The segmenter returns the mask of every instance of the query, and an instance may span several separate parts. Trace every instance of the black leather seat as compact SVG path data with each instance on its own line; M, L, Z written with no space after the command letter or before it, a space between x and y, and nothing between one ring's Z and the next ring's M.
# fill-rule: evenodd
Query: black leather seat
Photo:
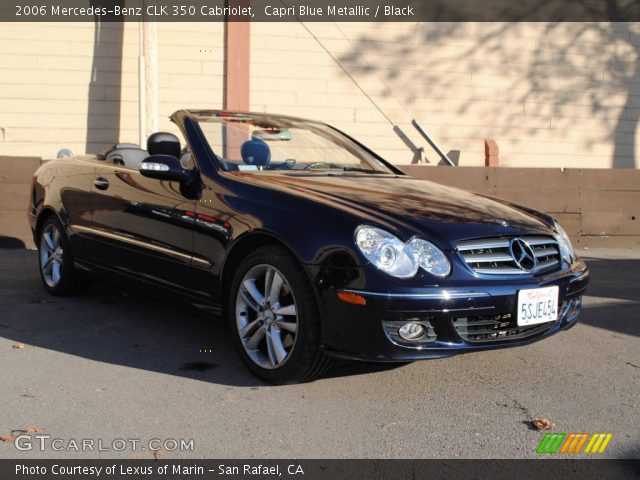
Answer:
M178 137L171 133L165 132L158 132L150 135L147 141L147 150L142 149L137 144L129 143L124 143L116 144L106 149L98 154L97 158L101 160L110 161L114 164L123 166L134 169L138 169L140 163L151 155L170 155L180 159L181 146Z
M129 168L136 169L143 160L149 156L148 152L140 148L137 144L127 143L119 143L121 144L116 144L100 152L97 157L98 159L108 161L116 165L121 165Z

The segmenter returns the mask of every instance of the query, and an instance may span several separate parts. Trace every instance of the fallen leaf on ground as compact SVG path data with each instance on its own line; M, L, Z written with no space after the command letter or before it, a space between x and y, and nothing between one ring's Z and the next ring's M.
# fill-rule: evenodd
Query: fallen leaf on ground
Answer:
M15 429L11 431L11 435L19 434L36 433L42 433L43 431L41 428L32 426L25 429Z
M546 419L542 418L536 418L532 420L531 419L531 424L538 430L551 430L554 426L554 424L550 421Z
M14 437L10 436L0 436L0 441L5 442L12 442L14 441Z
M13 348L16 349L24 349L25 347L25 345L23 344L17 344L13 345Z

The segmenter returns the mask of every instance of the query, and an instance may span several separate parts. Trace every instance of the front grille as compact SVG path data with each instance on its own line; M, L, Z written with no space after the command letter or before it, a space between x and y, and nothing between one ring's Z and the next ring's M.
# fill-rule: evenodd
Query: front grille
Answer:
M512 340L524 338L546 330L557 322L549 322L541 324L526 326L518 326L515 317L510 314L502 315L453 318L453 324L459 336L464 340L470 342L486 342L507 339Z
M553 237L541 236L524 236L519 238L525 242L533 251L536 261L535 267L531 270L525 270L518 265L511 253L510 245L513 239L504 237L467 240L458 242L457 249L471 269L480 274L520 274L537 273L552 269L560 264L560 256L558 244Z

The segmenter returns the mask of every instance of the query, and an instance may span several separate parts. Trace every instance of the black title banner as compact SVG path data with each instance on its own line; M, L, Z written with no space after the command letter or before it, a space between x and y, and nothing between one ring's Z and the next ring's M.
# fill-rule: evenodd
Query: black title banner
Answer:
M250 22L342 22L376 22L397 21L401 22L516 21L544 22L549 21L627 21L634 22L640 20L640 0L529 0L522 1L504 0L255 0L4 0L0 9L0 22L64 22L99 21L120 22L124 21L187 22L245 21Z
M616 479L638 478L640 474L640 460L553 460L547 459L531 460L208 460L80 460L0 460L0 476L3 480L37 478L42 480L113 479L137 480L142 479L208 480L214 479L237 480L277 479L292 480L366 480L428 479L432 480L447 479L485 479L498 480L519 478L538 479L561 478L565 480Z

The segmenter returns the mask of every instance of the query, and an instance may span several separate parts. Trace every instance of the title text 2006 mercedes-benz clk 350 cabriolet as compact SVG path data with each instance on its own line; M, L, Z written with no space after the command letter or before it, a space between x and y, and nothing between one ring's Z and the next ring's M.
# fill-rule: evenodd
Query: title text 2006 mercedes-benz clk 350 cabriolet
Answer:
M172 117L187 141L183 146L174 134L159 132L148 137L147 151L129 143L116 145L96 157L78 157L47 162L35 173L28 216L39 251L40 271L45 288L53 294L70 294L87 274L106 273L143 282L171 295L184 296L228 320L238 352L249 369L260 378L275 383L306 381L321 375L332 358L387 362L404 362L530 343L575 325L588 280L586 264L577 257L565 232L550 216L514 204L411 178L347 135L322 123L283 116L236 112L179 110Z

